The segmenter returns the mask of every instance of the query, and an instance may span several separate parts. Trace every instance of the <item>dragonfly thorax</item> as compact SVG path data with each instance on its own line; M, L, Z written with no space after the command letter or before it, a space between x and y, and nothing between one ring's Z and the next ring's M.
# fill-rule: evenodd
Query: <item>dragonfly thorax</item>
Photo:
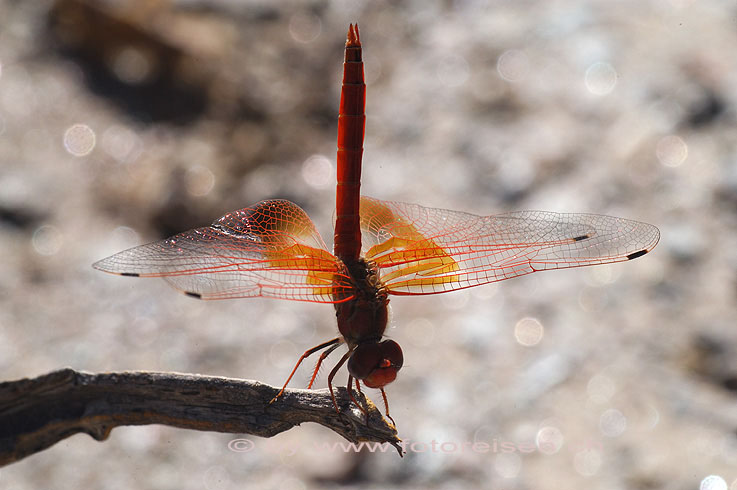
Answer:
M350 276L353 288L351 300L346 301L335 304L337 321L339 330L350 347L369 342L378 342L382 337L388 321L388 299L386 291L379 286L376 269L361 259L345 267Z

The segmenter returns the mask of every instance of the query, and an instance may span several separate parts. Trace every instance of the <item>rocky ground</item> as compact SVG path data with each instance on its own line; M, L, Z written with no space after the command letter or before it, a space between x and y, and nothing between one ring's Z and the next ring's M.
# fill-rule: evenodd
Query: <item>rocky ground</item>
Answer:
M406 456L347 452L328 445L342 441L322 426L304 426L267 440L254 438L251 452L234 452L227 445L236 436L154 426L117 428L103 444L79 434L0 472L1 488L261 488L300 489L351 486L363 488L466 488L737 489L737 317L735 281L737 262L737 88L735 5L717 0L502 2L286 2L217 0L101 2L0 2L0 306L0 371L4 380L34 376L67 366L86 371L161 370L247 378L280 385L301 351L335 335L334 313L330 306L262 300L199 302L171 291L163 281L112 277L91 269L90 264L119 250L208 223L224 213L272 196L291 199L307 210L330 245L334 198L334 153L343 41L349 22L360 22L368 87L363 192L371 196L484 214L524 209L612 214L656 224L663 237L653 253L630 263L540 274L446 295L394 299L391 337L404 346L405 366L387 392L402 438L417 443ZM466 449L475 441L490 444L485 454ZM305 385L309 368L294 383Z

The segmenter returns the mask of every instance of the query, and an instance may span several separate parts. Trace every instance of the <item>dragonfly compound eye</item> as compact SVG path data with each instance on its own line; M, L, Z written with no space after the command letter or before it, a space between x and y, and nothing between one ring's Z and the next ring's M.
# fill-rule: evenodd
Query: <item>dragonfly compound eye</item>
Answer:
M351 375L358 379L362 380L366 386L373 388L380 388L392 382L396 377L397 373L402 366L403 362L403 356L400 346L395 342L390 340L386 340L380 343L369 343L359 345L356 349L348 362L348 369Z

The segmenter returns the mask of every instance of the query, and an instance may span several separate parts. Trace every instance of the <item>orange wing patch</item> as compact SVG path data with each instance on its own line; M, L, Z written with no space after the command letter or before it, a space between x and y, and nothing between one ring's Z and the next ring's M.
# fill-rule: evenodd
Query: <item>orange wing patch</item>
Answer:
M383 269L390 269L381 276L382 281L390 291L392 282L401 277L414 276L414 278L402 282L403 287L437 286L458 281L459 277L451 273L459 270L458 264L443 248L420 232L415 225L393 212L385 203L362 195L360 204L361 226L362 230L376 241L365 253L365 258L373 262Z

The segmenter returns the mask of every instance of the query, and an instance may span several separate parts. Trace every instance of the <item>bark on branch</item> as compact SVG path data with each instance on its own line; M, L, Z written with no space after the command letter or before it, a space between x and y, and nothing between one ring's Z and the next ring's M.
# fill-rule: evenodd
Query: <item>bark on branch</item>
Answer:
M47 448L59 441L81 431L100 441L105 440L115 426L158 424L190 429L271 437L304 422L315 422L331 429L351 442L370 441L391 443L402 455L395 427L386 421L373 403L362 395L354 392L356 398L368 412L368 425L365 416L350 400L345 387L336 388L336 395L342 416L335 411L328 390L286 390L282 397L273 404L268 403L278 393L278 388L253 381L228 378L174 373L146 372L86 373L67 368L34 378L0 383L0 466L14 462Z

